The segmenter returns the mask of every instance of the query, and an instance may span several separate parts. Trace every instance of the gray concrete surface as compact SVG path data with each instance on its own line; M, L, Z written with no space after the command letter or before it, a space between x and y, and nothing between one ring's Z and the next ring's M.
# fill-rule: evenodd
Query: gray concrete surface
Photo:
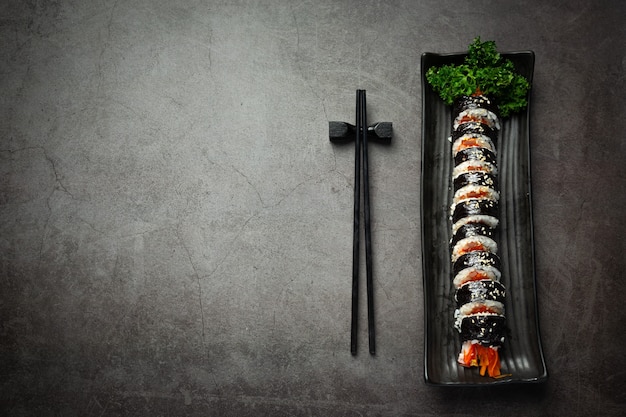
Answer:
M4 416L292 416L625 415L623 342L625 159L625 5L618 1L387 1L31 1L3 0L0 5L0 414ZM423 315L419 212L421 107L420 56L423 52L459 52L477 35L496 40L501 50L533 49L537 56L532 104L532 170L539 311L549 379L545 385L482 389L440 389L423 382ZM394 122L394 145L369 149L371 158L378 349L376 357L368 356L365 325L360 328L359 356L349 353L353 148L332 146L327 137L328 120L354 120L355 89L367 89L369 119Z

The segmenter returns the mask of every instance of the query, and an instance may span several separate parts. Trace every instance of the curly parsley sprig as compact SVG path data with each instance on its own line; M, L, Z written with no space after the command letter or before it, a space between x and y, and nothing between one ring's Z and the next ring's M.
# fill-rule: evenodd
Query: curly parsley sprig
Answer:
M495 41L489 41L481 42L480 37L476 37L468 49L468 53L463 64L457 65L452 64L439 67L430 67L426 74L426 78L433 88L448 105L452 104L455 99L463 95L483 94L493 97L498 104L501 116L505 117L521 110L527 106L527 93L530 88L529 82L521 75L516 72L513 63L509 60L502 57L497 51Z

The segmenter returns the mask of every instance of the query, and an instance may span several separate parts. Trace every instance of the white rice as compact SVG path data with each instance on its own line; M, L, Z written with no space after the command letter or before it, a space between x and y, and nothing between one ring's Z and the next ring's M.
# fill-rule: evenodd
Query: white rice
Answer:
M452 254L451 259L453 263L461 256L466 253L468 253L463 250L469 245L476 244L481 244L485 249L483 250L496 254L498 248L496 242L492 239L486 236L479 235L475 235L461 239L455 244L452 250Z
M454 167L452 175L453 179L464 173L473 172L479 171L489 173L493 175L497 175L497 168L495 165L485 161L471 160L467 160L458 165Z
M461 227L466 224L471 223L483 223L490 227L495 228L499 225L499 219L493 216L485 215L469 215L471 216L466 216L460 219L455 223L453 224L452 229L453 235Z
M460 309L456 309L454 314L455 320L455 327L460 333L461 329L461 324L463 319L469 316L492 315L504 315L504 305L500 302L489 300L482 302L473 302L463 305ZM493 310L493 312L471 313L474 308L483 306L483 305Z
M462 144L464 140L471 138L476 138L476 142L477 142L480 148L486 148L494 153L496 152L495 147L491 139L487 136L474 133L470 133L462 136L455 140L452 146L453 152L453 156L457 154L460 149L459 149Z
M496 268L492 266L481 266L477 267L469 267L462 270L454 276L453 283L454 287L458 289L460 287L470 281L471 274L474 272L479 271L484 274L493 281L499 282L501 277L501 272Z

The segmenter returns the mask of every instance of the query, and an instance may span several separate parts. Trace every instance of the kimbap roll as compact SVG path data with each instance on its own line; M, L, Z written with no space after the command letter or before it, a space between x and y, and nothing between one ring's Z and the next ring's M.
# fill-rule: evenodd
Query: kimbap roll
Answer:
M500 376L499 348L504 343L505 321L504 310L505 290L501 282L500 260L497 255L496 230L498 223L498 201L500 197L497 178L498 172L496 151L497 133L500 128L496 105L487 97L479 95L475 96L463 96L455 101L453 110L452 155L454 162L451 181L453 190L450 212L452 237L450 241L453 285L456 290L454 295L456 303L454 326L461 336L462 346L457 362L466 367L478 366L481 375Z

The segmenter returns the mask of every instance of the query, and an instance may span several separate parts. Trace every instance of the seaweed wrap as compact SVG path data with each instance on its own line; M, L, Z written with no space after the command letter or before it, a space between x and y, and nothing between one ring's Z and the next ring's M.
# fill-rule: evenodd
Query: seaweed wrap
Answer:
M496 176L488 173L478 171L474 171L461 174L453 180L453 189L456 193L459 189L468 185L480 185L490 187L494 189L498 189L498 182Z
M454 224L466 217L482 215L483 216L489 216L497 218L498 214L498 206L497 201L493 200L471 199L466 201L461 202L455 206L452 215L452 220Z
M450 242L450 244L452 247L462 239L476 235L480 235L488 237L493 238L494 233L495 229L485 224L479 223L468 223L459 228L454 234Z
M490 300L502 303L504 302L506 290L502 284L496 281L490 280L478 280L468 282L457 289L455 293L455 300L459 308L465 304L472 303L472 302Z
M486 96L482 95L463 95L458 98L453 104L453 114L457 114L461 113L466 110L471 109L475 109L480 108L488 110L493 113L497 113L498 111L496 103L490 98Z
M454 141L460 137L466 134L470 133L483 135L488 137L495 143L497 140L497 131L490 127L484 124L477 122L471 121L463 124L454 129L451 135L451 140Z
M496 157L495 152L483 147L468 147L461 149L455 153L454 158L454 162L456 166L466 161L470 160L474 160L483 161L496 165Z
M482 346L500 346L504 343L505 327L505 316L492 313L476 313L465 317L461 320L460 329L461 337L467 341L477 340Z
M471 252L459 257L452 265L452 271L455 276L464 269L474 267L484 267L482 268L492 267L499 270L501 267L501 262L497 254L485 251L478 251L474 252Z

